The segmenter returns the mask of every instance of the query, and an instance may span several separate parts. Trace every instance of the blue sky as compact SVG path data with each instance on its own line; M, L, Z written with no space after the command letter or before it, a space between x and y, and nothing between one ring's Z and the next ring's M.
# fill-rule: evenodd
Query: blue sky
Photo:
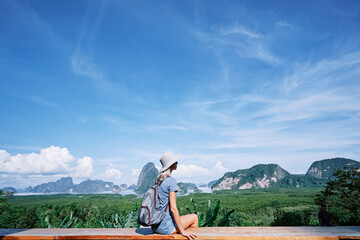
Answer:
M174 175L179 181L203 183L219 178L226 172L247 168L260 163L276 163L291 173L305 173L313 161L335 157L344 157L360 160L360 1L127 1L27 1L5 0L0 3L0 186L24 187L58 179L64 176L72 176L76 183L89 178L129 184L136 183L139 172L147 162L152 161L160 168L159 157L167 150L182 154L179 169Z

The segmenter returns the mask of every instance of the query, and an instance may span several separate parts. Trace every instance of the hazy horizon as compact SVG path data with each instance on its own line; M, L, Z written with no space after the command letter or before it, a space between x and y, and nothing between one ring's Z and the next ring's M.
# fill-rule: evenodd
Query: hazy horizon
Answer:
M22 185L16 186L0 186L0 189L6 187L13 187L18 190L23 190L30 186L33 187L39 185L43 183L54 182L63 178L71 177L73 180L73 184L79 184L84 181L89 180L101 180L105 182L112 182L111 180L95 179L90 178L84 179L79 180L80 179L75 178L78 181L74 181L74 178L70 176L61 175L59 178L52 181L47 181L44 179L45 182L40 182L37 184L33 185L21 186ZM197 185L208 184L212 181L217 180L220 178L221 177L214 179L207 182L201 182L191 181L191 179L188 179L188 181L181 181L181 177L179 182L193 183ZM291 174L296 175L306 175L307 170L303 173L294 173L287 171ZM128 188L132 185L137 185L137 180L136 182L127 183L126 183ZM117 181L116 181L112 183L119 186L124 183ZM173 175L176 179L178 176L176 175L178 175L176 171L175 172L174 170ZM234 172L242 169L235 169L230 171L230 172ZM160 170L161 166L156 166L157 170ZM245 169L247 169L253 167L252 165L251 167ZM324 160L329 160L327 159L321 159ZM284 170L288 171L285 169L284 169ZM262 163L257 163L260 164ZM311 167L310 165L309 168Z

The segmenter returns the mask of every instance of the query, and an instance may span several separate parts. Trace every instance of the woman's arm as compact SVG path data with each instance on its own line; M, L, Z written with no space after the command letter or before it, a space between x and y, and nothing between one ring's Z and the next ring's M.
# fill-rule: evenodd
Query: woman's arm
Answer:
M174 192L170 192L169 197L170 205L170 209L174 217L174 219L178 227L178 230L180 234L186 237L191 240L196 238L196 234L190 231L185 230L182 224L178 210L176 203L176 193Z

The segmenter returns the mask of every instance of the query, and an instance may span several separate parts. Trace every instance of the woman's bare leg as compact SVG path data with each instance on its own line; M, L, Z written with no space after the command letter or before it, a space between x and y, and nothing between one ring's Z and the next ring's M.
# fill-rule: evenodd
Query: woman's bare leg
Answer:
M180 218L183 228L185 229L189 227L191 228L195 228L198 227L198 216L195 214L190 214L186 215L180 216ZM179 231L178 227L176 230L177 234Z

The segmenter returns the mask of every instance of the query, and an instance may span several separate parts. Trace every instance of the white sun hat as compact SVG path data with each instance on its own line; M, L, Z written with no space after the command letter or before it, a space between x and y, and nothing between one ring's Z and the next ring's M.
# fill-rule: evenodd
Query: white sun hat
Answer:
M161 165L162 163L162 169L161 167L160 172L162 172L166 170L172 165L180 159L181 155L182 154L178 154L176 155L171 152L172 151L168 151L164 153L160 159Z

